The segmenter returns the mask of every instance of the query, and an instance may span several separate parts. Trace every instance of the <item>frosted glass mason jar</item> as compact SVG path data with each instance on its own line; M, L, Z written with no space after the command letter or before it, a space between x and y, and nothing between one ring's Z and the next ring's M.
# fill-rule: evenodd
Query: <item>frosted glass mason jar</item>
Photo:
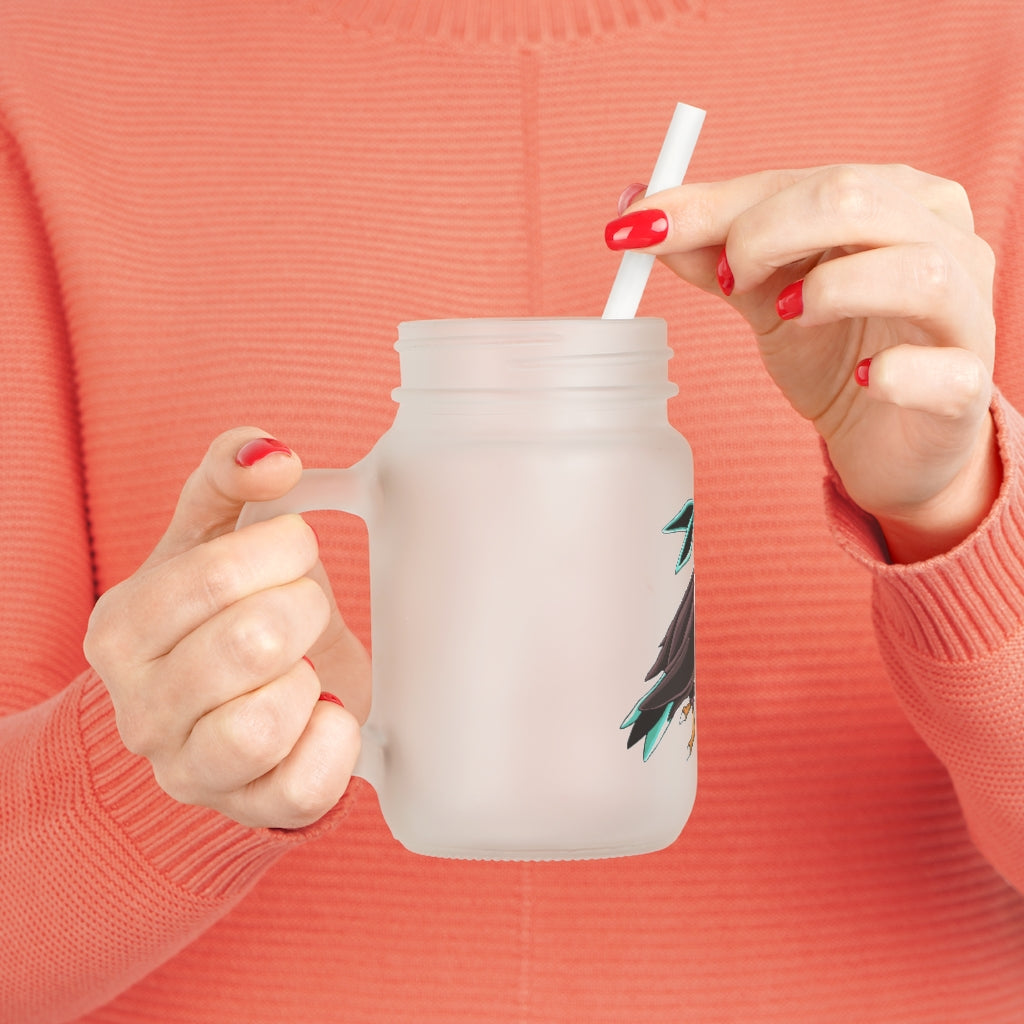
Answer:
M691 810L696 791L692 571L693 475L690 448L667 420L667 399L678 390L667 378L668 348L664 320L526 319L421 320L399 326L401 386L392 393L399 406L392 425L365 458L350 468L309 470L283 500L247 506L239 525L285 512L336 509L362 516L368 526L371 587L373 703L356 772L374 785L387 826L405 847L420 854L477 859L579 859L637 854L662 848L676 840Z

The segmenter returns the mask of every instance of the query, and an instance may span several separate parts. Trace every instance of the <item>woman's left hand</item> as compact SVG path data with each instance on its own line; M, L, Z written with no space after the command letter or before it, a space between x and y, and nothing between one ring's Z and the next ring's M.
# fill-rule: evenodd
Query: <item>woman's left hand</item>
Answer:
M790 171L767 171L719 183L686 185L639 200L606 230L611 248L641 248L656 254L683 279L725 298L752 325L766 369L795 409L812 422L826 442L832 462L852 499L879 520L894 561L914 561L945 551L966 537L988 513L1002 478L990 411L995 335L992 301L994 258L990 247L975 234L971 208L963 187L906 166L840 166Z

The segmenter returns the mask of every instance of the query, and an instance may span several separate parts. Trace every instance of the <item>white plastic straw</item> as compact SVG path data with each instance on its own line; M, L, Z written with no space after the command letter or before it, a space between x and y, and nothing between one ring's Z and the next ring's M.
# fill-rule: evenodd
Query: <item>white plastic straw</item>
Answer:
M647 195L681 185L705 118L705 110L678 102L647 187ZM602 317L606 319L628 319L635 316L655 259L653 254L628 250L623 253L618 272L612 286Z

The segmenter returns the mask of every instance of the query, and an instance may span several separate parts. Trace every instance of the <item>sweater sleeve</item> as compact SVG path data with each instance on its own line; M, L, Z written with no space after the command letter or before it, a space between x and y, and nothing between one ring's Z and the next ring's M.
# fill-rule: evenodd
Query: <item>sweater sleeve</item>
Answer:
M60 281L25 167L10 138L0 133L0 402L3 479L0 488L0 858L0 1018L25 1024L71 1020L106 1002L175 953L229 910L285 850L331 827L345 813L345 801L317 825L295 833L247 829L211 811L175 804L154 782L147 762L128 753L120 742L106 689L86 664L80 647L94 599L86 495L78 435L73 365L60 295Z
M827 510L839 542L873 574L873 619L875 631L897 696L913 725L949 771L974 842L997 870L1016 888L1024 893L1024 473L1024 418L997 392L992 406L1005 475L1000 495L986 519L972 535L947 554L907 566L887 564L884 544L875 521L851 502L831 466L825 484Z

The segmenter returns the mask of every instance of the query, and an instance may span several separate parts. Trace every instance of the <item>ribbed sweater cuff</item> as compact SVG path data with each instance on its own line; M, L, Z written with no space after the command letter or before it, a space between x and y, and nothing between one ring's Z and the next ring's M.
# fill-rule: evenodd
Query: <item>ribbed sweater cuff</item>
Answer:
M101 809L144 859L172 884L206 901L230 901L245 893L272 863L289 849L329 831L346 814L352 798L347 793L335 808L312 826L297 830L256 829L243 826L212 810L184 805L172 799L156 784L148 761L127 751L117 731L113 709L105 684L91 671L80 678L79 722L94 795Z
M991 404L1003 468L1002 490L987 517L971 535L949 552L915 564L889 565L882 535L876 521L852 502L830 462L825 483L825 506L836 539L856 560L868 568L874 578L874 610L876 626L895 639L926 656L942 660L968 660L984 656L1019 631L1024 620L1024 488L1020 466L1024 457L1024 419L997 391Z

